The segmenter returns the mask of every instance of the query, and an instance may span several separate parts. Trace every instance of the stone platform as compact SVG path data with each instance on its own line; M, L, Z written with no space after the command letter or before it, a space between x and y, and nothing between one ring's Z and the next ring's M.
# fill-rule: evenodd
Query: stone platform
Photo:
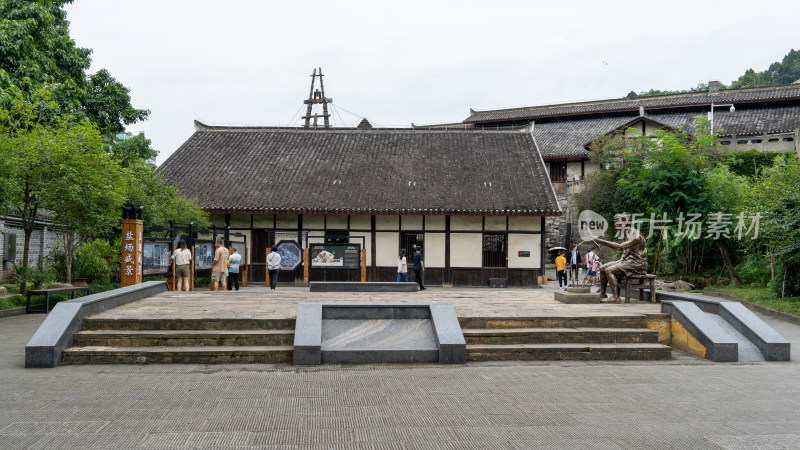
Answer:
M671 324L669 315L660 312L658 305L634 301L630 304L563 304L553 299L554 289L433 288L417 293L382 292L310 292L308 288L282 288L274 292L262 286L252 286L236 292L166 292L87 317L82 331L74 336L74 346L64 351L62 364L161 362L227 363L234 362L292 362L293 342L296 357L296 329L298 304L393 304L448 303L452 305L466 340L466 360L535 360L670 359Z
M415 292L419 289L417 283L409 282L309 282L309 292Z
M568 287L564 290L558 290L554 292L554 299L562 303L569 304L597 304L601 303L601 297L599 293L592 293L590 287Z

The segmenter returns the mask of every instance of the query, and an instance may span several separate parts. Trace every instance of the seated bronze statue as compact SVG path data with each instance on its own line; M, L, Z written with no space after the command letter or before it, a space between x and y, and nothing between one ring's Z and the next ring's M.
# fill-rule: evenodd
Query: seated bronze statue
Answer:
M616 214L613 219L617 230L624 229L624 242L618 243L598 238L591 239L596 243L606 245L614 249L623 251L621 259L603 264L599 269L600 281L599 291L603 303L620 303L619 284L622 278L632 275L643 275L647 273L646 247L646 240L638 230L632 227L629 216L625 214ZM612 290L612 298L607 298L606 289L609 282Z

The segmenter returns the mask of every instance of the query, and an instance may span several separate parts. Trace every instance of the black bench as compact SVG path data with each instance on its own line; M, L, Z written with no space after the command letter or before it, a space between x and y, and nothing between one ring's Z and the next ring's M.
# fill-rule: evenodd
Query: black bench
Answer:
M49 313L50 309L50 298L51 294L69 293L71 294L70 298L74 300L75 292L85 291L88 296L90 293L90 288L87 286L78 287L72 286L74 287L68 287L45 289L32 289L27 291L27 297L26 314L34 312L38 312ZM45 310L31 310L31 295L45 295Z
M625 303L630 303L630 295L633 288L638 289L638 297L640 301L644 301L643 292L645 289L649 289L651 302L654 303L656 302L655 290L654 283L656 276L652 274L646 274L642 275L631 275L626 277L626 284Z

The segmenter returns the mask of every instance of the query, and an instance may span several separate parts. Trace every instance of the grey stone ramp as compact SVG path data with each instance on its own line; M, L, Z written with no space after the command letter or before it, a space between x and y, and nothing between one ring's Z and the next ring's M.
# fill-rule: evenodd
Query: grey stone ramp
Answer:
M733 339L738 344L738 361L743 362L764 361L765 359L758 347L754 344L722 317L716 314L706 313L713 322L715 323Z
M322 350L341 349L383 349L404 348L424 350L437 350L436 342L430 319L390 320L322 320Z

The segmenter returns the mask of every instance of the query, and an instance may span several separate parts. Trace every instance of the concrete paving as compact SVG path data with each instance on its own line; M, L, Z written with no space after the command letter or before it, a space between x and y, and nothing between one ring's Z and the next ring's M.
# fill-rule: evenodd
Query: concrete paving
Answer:
M295 367L288 365L136 365L64 366L53 369L24 369L24 345L44 319L43 314L0 318L0 448L162 448L203 447L444 449L451 448L800 448L800 326L768 318L762 318L792 343L792 362L714 363L677 352L671 361L621 362L497 362L447 366L434 364ZM199 303L219 293L175 300ZM496 291L475 289L473 295L490 298ZM523 303L506 299L498 302L506 309ZM541 291L519 290L519 297L527 298ZM470 300L463 297L460 308L467 308Z
M236 292L199 290L192 292L166 292L135 302L105 311L92 317L115 318L120 319L213 318L295 319L298 302L352 302L417 303L446 302L452 304L459 318L470 317L580 316L585 315L625 315L660 314L660 305L646 302L633 301L629 304L589 304L567 305L555 300L553 295L555 287L536 289L442 288L430 288L423 292L310 292L308 288L288 287L272 291L264 286L252 286Z

